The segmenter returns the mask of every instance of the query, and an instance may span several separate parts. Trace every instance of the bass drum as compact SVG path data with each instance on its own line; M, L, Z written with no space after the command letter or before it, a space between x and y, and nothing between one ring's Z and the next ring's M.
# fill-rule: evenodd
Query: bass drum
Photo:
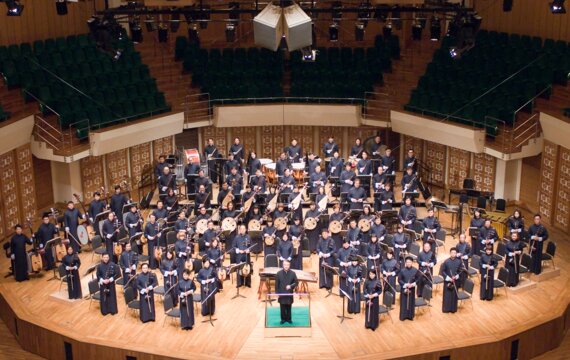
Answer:
M186 157L187 163L190 164L199 164L200 162L200 155L198 150L196 149L186 149L188 150L184 150Z
M89 242L89 233L86 226L82 225L79 225L77 229L78 238L79 242L83 245L87 245Z
M304 222L304 228L307 230L314 230L317 226L317 220L313 217L307 217Z

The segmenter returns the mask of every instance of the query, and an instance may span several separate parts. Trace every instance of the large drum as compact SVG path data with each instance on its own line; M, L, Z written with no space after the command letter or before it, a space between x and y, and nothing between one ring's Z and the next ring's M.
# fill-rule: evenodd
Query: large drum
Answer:
M79 242L83 245L84 245L88 244L89 240L89 233L86 226L84 225L79 225L77 229L77 233Z
M200 162L200 155L198 150L196 149L188 149L186 150L185 151L186 159L188 164L192 164L196 163L199 164Z
M276 163L270 163L263 166L265 176L268 182L273 184L277 182L276 165Z
M305 163L303 162L299 163L294 163L292 164L293 172L293 176L295 180L299 183L303 182L304 177Z

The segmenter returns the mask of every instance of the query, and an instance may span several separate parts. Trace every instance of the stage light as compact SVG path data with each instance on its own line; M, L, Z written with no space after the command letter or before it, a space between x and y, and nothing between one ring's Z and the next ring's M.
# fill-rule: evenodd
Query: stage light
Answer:
M56 10L58 15L66 15L68 12L67 5L67 1L65 0L56 0Z
M335 42L338 41L338 24L336 23L334 23L329 26L329 39L331 42Z
M513 0L503 0L503 11L506 12L510 12L512 9L513 4Z
M143 41L143 36L142 29L138 20L139 19L134 19L131 21L129 21L129 27L131 34L131 38L134 43L142 43Z
M8 0L6 1L7 11L7 16L20 16L23 11L25 5L21 5L18 0Z
M439 40L441 36L441 24L440 20L437 16L433 16L430 22L430 40L433 41L439 41Z
M364 41L365 28L365 24L362 22L357 22L355 25L355 40L358 41Z
M154 19L151 15L147 15L145 22L146 28L148 33L149 32L153 32L155 29L155 24Z
M113 58L114 61L118 61L120 58L122 54L122 51L121 50L117 50L114 55Z
M456 47L452 47L449 49L449 53L451 57L452 58L454 58L452 59L458 58L459 54L459 52L457 48Z
M383 37L386 39L390 38L392 34L392 23L393 22L389 21L384 25L383 30Z
M180 26L180 14L178 13L173 13L171 16L170 26L170 30L172 33L176 33L178 30ZM170 10L174 10L177 8L173 8Z
M423 29L419 21L415 20L412 26L412 39L415 40L421 40L422 35L422 31Z
M158 39L159 43L164 43L168 42L168 28L166 25L162 24L160 24L158 30Z
M233 23L227 23L225 27L225 31L226 41L229 42L233 42L235 41L236 29L236 25Z
M302 57L302 61L305 62L312 62L316 61L317 53L317 51L312 49L310 48L312 47L305 47L301 49Z
M554 14L565 14L566 12L564 4L565 0L554 0L550 5L551 12Z

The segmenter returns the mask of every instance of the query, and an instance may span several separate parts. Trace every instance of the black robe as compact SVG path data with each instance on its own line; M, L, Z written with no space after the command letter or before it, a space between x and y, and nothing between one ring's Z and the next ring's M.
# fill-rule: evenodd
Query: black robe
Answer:
M417 213L416 208L412 205L402 205L400 208L398 215L400 223L401 223L408 229L413 230L413 226L415 219L416 221Z
M508 271L508 275L506 285L510 287L513 287L518 285L520 278L520 263L523 247L524 249L525 244L519 240L515 241L509 240L506 245L506 257L505 266ZM521 251L521 254L515 254L515 251Z
M217 284L218 280L215 272L212 266L208 268L203 268L198 272L197 279L201 285L201 298L203 302L201 308L201 312L202 316L213 315L215 312L215 293L218 289Z
M347 293L348 293L352 299L348 301L347 308L348 313L354 314L355 313L360 313L361 301L361 291L362 269L359 264L355 266L351 264L347 270L348 289Z
M468 269L469 265L469 258L471 255L471 247L468 242L462 243L460 242L455 246L457 250L457 257L461 259L463 262L464 269ZM458 287L463 288L465 281L468 276L468 275L467 271L462 271L460 274L460 280L458 284Z
M325 269L322 264L325 263L331 267L334 266L334 260L333 255L335 252L335 243L331 238L323 239L322 236L319 240L317 247L317 251L319 254L319 288L325 288L329 291L333 286L333 273L329 269Z
M291 268L297 270L303 270L302 240L304 230L302 226L293 224L289 227L288 234L289 238L293 244L293 238L299 238L300 244L297 249L293 246L292 255Z
M236 250L240 251L239 255L236 252L236 259L237 263L246 263L250 264L251 271L247 276L243 275L241 270L237 277L237 286L238 288L242 286L251 287L251 279L253 272L253 265L251 262L251 257L249 253L243 252L252 245L251 239L248 234L242 235L238 234L235 239L236 246Z
M423 243L429 242L432 246L433 249L435 249L435 243L436 233L442 228L438 220L435 216L429 217L429 216L425 218L422 221L424 229L423 238ZM436 232L430 232L434 230Z
M436 257L434 252L430 250L431 251L426 252L422 250L419 254L418 259L420 275L421 277L418 279L417 294L418 297L422 297L422 293L425 285L429 284L433 289L433 268L437 262Z
M393 296L393 304L395 304L396 294L396 280L398 276L399 270L399 265L397 261L393 258L391 259L385 259L382 263L381 269L383 278L382 278L384 289L384 291L392 292Z
M442 310L445 313L456 313L458 305L457 286L456 281L460 280L458 276L463 266L462 260L458 258L454 259L450 258L445 260L441 268L441 272L444 279L443 295Z
M343 291L348 293L348 278L347 271L350 264L350 257L357 254L357 249L350 247L346 248L342 247L337 250L336 255L338 265L339 277L339 296L344 297Z
M403 321L407 319L413 320L415 315L415 286L417 281L421 275L419 274L417 269L413 267L409 268L406 267L399 271L398 276L398 281L401 289L400 292L400 320ZM403 286L407 284L412 286L407 289Z
M193 307L193 294L196 289L195 283L190 279L186 280L182 279L178 282L178 292L180 295L180 322L181 328L185 330L192 329L195 323ZM192 294L184 295L184 293L191 290Z
M365 307L365 328L374 330L378 327L379 323L379 297L382 292L382 290L380 282L377 278L373 279L368 278L364 283L363 288L363 295L366 300Z
M119 194L114 194L111 196L110 205L111 210L114 212L116 217L118 217L119 221L122 221L123 216L123 206L127 204L128 204L128 200L124 194L118 193Z
M490 301L493 299L494 291L494 270L498 264L497 260L492 255L482 254L480 262L480 272L481 276L480 287L480 299ZM493 267L493 269L490 268Z
M363 202L358 201L361 200L365 200L366 198L366 192L364 188L362 187L352 187L348 193L348 199L351 211L352 210L362 210L363 208Z
M157 245L158 239L158 223L153 224L148 222L145 227L144 235L147 240L147 245L149 260L149 265L150 269L158 269L158 262L154 255L154 249Z
M136 269L138 262L138 254L132 250L130 251L123 251L119 258L119 264L121 268L122 272L123 280L123 287L126 287L128 282L128 286L132 287L136 294L138 291L136 287L136 283L133 279L129 284L129 280L136 275ZM133 266L135 267L133 270Z
M12 254L14 258L13 267L13 271L16 281L21 282L29 279L28 274L28 262L26 248L26 244L32 244L32 240L23 234L18 235L16 234L11 238L10 245L11 254Z
M483 248L479 240L480 236L473 236L472 239L471 243L472 249L472 253L480 256L483 249ZM480 232L480 230L484 225L485 220L482 218L475 218L475 217L471 219L469 227L478 229Z
M52 242L49 248L46 248L46 243L53 238L58 236L58 231L53 223L44 224L42 223L35 234L35 237L40 249L46 250L43 256L44 266L46 270L50 270L54 267L55 263L52 250L55 244Z
M178 299L176 287L172 287L178 282L178 275L177 264L175 259L168 259L164 258L160 264L160 269L162 274L164 278L164 290L166 294L169 290L174 304L176 306L178 302Z
M119 266L110 261L107 263L100 262L97 268L97 277L99 281L101 301L100 302L100 308L102 315L112 314L113 315L118 312L116 293L115 284L115 280L119 273ZM102 282L107 279L111 280L107 285Z
M62 260L62 263L66 270L67 278L68 295L69 299L82 299L82 293L79 269L81 262L77 254L72 255L66 254ZM73 268L77 266L77 269Z
M71 210L67 209L64 213L64 223L66 228L69 228L69 236L70 244L74 249L75 252L78 252L80 249L79 238L77 230L79 225L79 219L83 216L78 209L75 208Z
M151 321L155 321L156 314L154 298L154 288L158 286L158 283L156 275L150 272L145 273L141 273L137 276L136 280L136 284L138 291L140 295L140 310L139 312L141 321L144 323ZM153 290L146 289L150 286L152 286Z
M316 252L317 245L321 231L320 212L316 209L307 211L305 215L305 220L309 217L315 218L317 221L317 225L315 229L311 230L306 230L306 234L309 241L309 249L312 253Z
M380 268L382 264L382 249L378 240L377 241L368 243L365 249L365 255L367 259L367 270L375 270L377 274L377 278L379 278L380 272Z
M528 234L530 238L529 243L531 248L530 252L532 260L531 269L530 269L533 273L537 275L541 273L542 269L542 260L543 246L544 242L548 239L549 235L547 229L541 224L537 225L531 224L528 230ZM535 240L531 237L536 236L539 238Z

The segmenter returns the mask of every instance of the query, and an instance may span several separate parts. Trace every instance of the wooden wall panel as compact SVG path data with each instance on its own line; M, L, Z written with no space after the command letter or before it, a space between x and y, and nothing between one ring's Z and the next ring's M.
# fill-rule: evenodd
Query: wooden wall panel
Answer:
M112 195L112 189L110 190L105 184L104 175L103 160L103 156L90 156L80 160L80 164L82 180L83 198L83 202L89 202L92 197L94 192L101 189L101 187L106 187L108 192Z
M207 141L207 139L212 138L220 154L221 154L225 157L227 151L229 147L227 143L226 132L226 128L219 128L212 126L201 128L202 134L202 140L203 144L201 144L203 149L205 145L204 145ZM158 154L155 152L153 157L157 158Z
M421 139L408 136L404 136L404 140L402 145L404 153L404 159L407 154L408 149L413 149L415 154L416 158L422 161L424 160L424 156L423 149L424 141ZM396 153L395 156L399 156Z
M560 149L559 161L557 166L558 170L556 198L556 201L554 213L554 224L562 229L566 231L570 230L569 222L570 218L570 150L561 146Z
M8 232L5 231L6 221L5 217L4 216L4 201L2 191L0 191L0 239L4 238ZM0 185L1 187L1 182Z
M133 187L136 187L139 181L144 168L152 165L153 162L151 158L151 142L144 143L134 146L129 149L130 159L130 164L131 176Z
M105 155L107 182L108 187L111 189L116 185L121 183L124 180L128 178L128 149L122 149Z
M382 139L386 144L386 139L384 135L384 131L380 130L379 128L366 126L362 126L358 127L353 127L349 128L349 150L353 146L356 138L361 138L363 144L367 138L375 136L379 132L381 133Z
M446 152L446 146L444 145L426 141L425 162L431 169L432 180L433 184L441 187L445 187Z
M534 36L538 36L544 38L552 38L556 40L561 40L570 41L570 17L566 15L555 15L551 13L549 6L550 1L528 0L517 0L513 2L513 7L511 12L503 12L502 7L502 1L492 0L475 0L475 9L483 18L481 27L485 29Z
M314 132L314 127L310 126L290 126L290 139L295 138L301 146L302 152L301 156L304 156L305 153L309 151L318 151L319 145L315 146L314 141L313 130Z
M87 21L93 13L93 0L68 3L68 14L63 16L57 15L54 1L20 0L20 3L24 5L24 10L21 16L9 17L6 14L6 6L2 2L0 13L0 22L2 29L0 32L0 45L19 44L25 42L32 42L36 40L51 38L76 34L88 33ZM98 1L98 8L101 8L102 1Z
M261 130L262 146L261 155L263 155L258 158L267 158L275 160L279 155L282 151L285 145L284 140L284 126L263 126Z
M21 216L20 207L18 201L18 172L15 153L13 150L0 156L0 177L1 191L4 208L4 224L5 234L9 234L13 232L13 227L21 221Z
M19 147L15 151L17 160L18 178L18 191L20 199L21 211L21 221L27 218L35 218L37 209L36 202L35 186L31 146L30 144Z
M475 181L475 185L477 190L486 191L494 191L495 179L496 161L495 157L482 153L480 154L473 154L473 177Z
M164 138L153 141L153 155L155 159L158 159L159 154L160 155L166 155L173 154L174 150L173 145L173 136L169 136Z
M470 167L470 152L452 147L448 147L448 155L449 159L448 164L447 185L451 188L462 188L463 184L463 180L470 174L468 174Z
M32 156L35 185L36 205L37 209L43 209L49 207L54 203L53 182L51 171L51 162L48 160L40 159L34 156Z
M557 163L559 147L555 144L544 140L541 170L540 190L539 197L539 211L545 220L547 222L551 223L554 218L553 212L556 192L555 193L557 170Z
M323 126L318 128L319 137L319 142L314 150L316 151L318 155L326 157L322 152L323 144L327 142L329 137L333 136L335 141L338 145L338 146L341 151L341 155L342 157L343 141L343 135L344 127L331 126Z
M240 138L240 143L244 146L244 150L243 158L247 160L247 158L249 155L250 151L256 151L256 127L240 127L238 128L232 128L232 136L231 143L228 147L227 151L229 151L229 147L233 142L236 137Z

